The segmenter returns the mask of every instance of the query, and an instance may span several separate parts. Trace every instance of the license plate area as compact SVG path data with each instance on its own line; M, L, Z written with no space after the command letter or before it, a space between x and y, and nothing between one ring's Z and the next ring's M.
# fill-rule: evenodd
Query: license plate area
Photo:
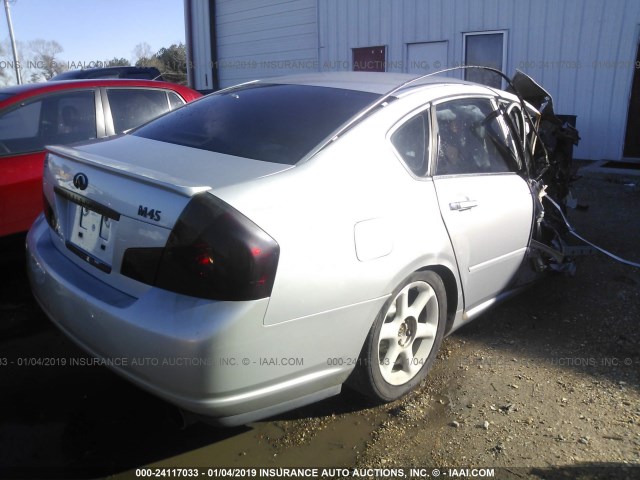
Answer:
M68 216L70 223L66 243L68 249L93 266L106 273L110 273L112 269L113 249L120 216L117 212L79 195L59 187L55 192L68 199Z

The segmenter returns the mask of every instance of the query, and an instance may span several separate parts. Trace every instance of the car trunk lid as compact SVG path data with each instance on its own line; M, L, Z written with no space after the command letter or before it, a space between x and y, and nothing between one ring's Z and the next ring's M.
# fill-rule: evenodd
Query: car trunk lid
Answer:
M159 249L165 246L171 232L182 212L192 197L203 192L215 193L217 189L279 172L292 166L229 156L137 137L123 136L112 141L91 143L73 148L57 146L48 147L48 154L43 177L43 191L50 224L56 232L51 236L59 250L79 267L114 287L138 295L150 287L121 274L122 261L127 250L136 248Z

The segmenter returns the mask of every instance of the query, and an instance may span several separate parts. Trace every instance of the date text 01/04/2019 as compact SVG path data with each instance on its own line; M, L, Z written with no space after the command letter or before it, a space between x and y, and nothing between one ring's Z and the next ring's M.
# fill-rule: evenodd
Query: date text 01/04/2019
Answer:
M251 467L247 468L235 468L211 467L207 468L139 468L135 470L136 478L150 477L155 478L224 478L437 478L442 476L453 478L459 477L472 478L495 478L495 468L450 468L442 470L435 468L332 468L300 468L282 467L260 468Z

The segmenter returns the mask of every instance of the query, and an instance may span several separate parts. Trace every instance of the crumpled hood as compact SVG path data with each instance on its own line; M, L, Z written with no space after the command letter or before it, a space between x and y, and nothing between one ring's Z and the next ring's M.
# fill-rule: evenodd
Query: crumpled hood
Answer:
M515 75L511 79L513 85L524 100L532 105L545 116L555 116L553 109L553 100L550 94L542 87L530 77L521 71L517 70ZM510 87L506 90L511 93L516 93L513 88Z

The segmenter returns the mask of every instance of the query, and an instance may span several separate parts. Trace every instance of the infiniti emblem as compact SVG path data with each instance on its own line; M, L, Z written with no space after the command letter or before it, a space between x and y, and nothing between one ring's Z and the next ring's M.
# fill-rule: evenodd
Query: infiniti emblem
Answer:
M73 185L80 190L85 190L88 186L89 180L88 182L88 177L83 173L77 173L73 178Z

